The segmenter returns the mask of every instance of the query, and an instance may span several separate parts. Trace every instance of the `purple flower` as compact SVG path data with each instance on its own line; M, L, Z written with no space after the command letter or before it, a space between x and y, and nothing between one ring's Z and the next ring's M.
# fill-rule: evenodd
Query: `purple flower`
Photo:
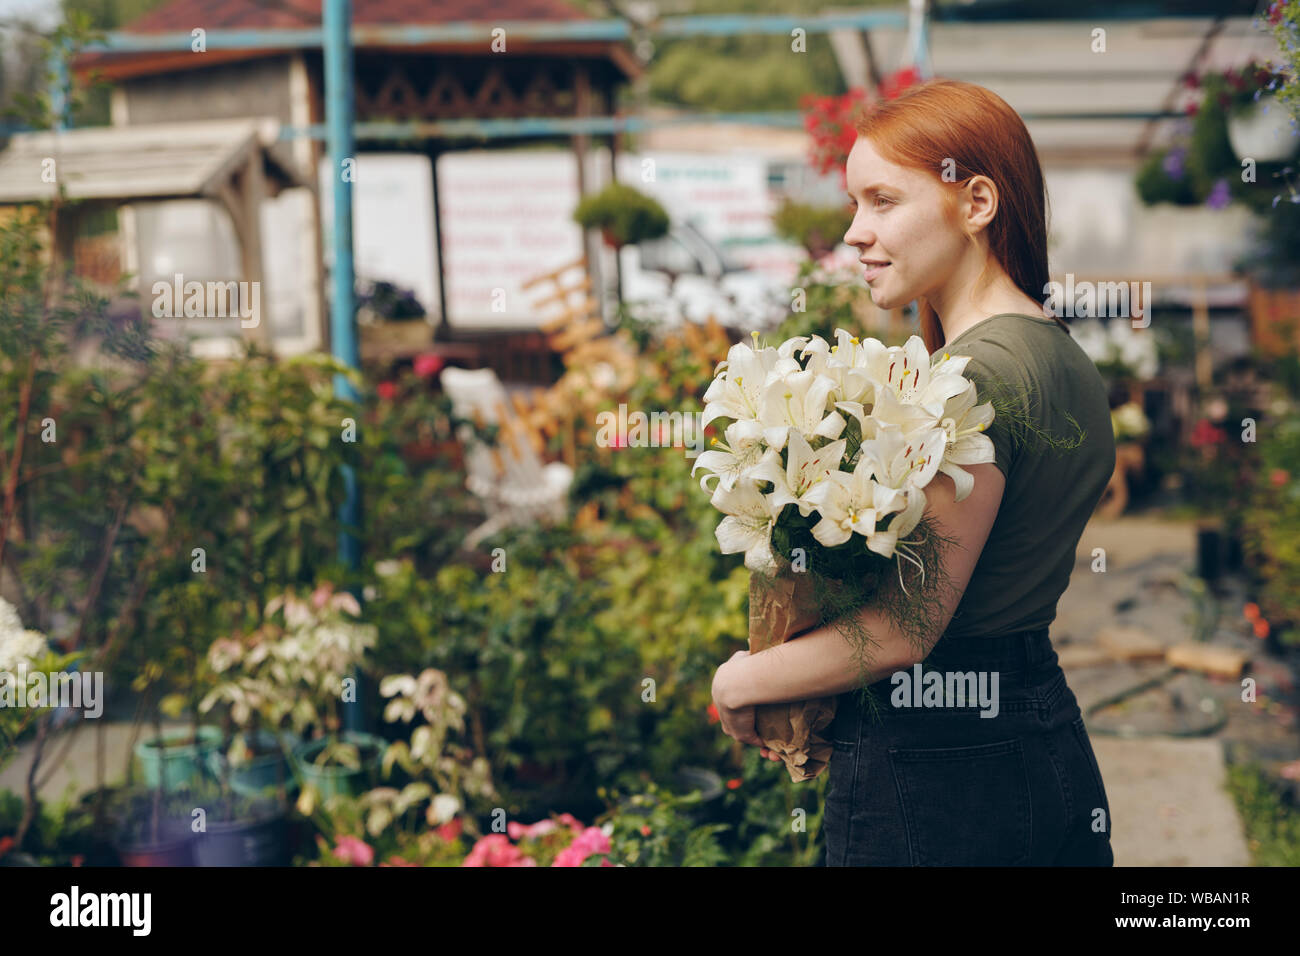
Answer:
M1180 181L1183 177L1184 171L1184 162L1187 151L1185 147L1174 147L1169 150L1163 161L1163 168L1165 172L1171 179Z
M1227 206L1231 201L1228 183L1226 178L1221 178L1215 182L1204 204L1209 208L1216 209L1221 209Z

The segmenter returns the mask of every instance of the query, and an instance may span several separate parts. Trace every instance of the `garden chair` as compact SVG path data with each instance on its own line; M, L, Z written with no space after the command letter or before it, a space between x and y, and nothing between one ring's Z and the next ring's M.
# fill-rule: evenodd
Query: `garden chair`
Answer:
M506 527L531 524L541 520L563 521L574 473L568 465L557 462L544 464L539 454L540 438L510 413L505 389L492 369L468 370L447 366L440 375L443 390L452 401L454 414L482 425L498 424L498 439L492 446L480 440L468 425L461 425L458 436L464 446L468 489L483 501L488 519L468 535L464 547L472 549L485 538Z

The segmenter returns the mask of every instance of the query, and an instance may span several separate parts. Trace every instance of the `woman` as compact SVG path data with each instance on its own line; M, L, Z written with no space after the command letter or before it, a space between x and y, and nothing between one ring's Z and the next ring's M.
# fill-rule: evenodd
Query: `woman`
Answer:
M742 742L763 745L754 732L754 705L838 695L823 826L829 865L1111 865L1109 803L1077 702L1067 685L1047 632L1074 564L1077 543L1114 470L1115 449L1105 388L1098 372L1059 319L1044 317L1048 281L1045 186L1034 147L1022 120L1000 97L976 85L932 80L862 117L847 165L847 184L855 215L844 241L858 249L875 305L889 310L917 300L928 349L972 357L966 371L985 397L1004 387L1023 397L1023 422L996 419L988 431L997 461L969 467L975 489L958 504L951 479L940 473L927 488L927 512L953 539L942 555L948 587L937 630L920 649L909 643L882 611L866 607L860 618L874 640L870 683L880 708L879 720L859 709L853 648L835 627L816 628L753 656L741 651L718 669L712 689L724 731ZM911 695L895 692L916 666L923 672L976 675L997 693L993 705L918 707ZM1065 452L1052 438L1075 439Z

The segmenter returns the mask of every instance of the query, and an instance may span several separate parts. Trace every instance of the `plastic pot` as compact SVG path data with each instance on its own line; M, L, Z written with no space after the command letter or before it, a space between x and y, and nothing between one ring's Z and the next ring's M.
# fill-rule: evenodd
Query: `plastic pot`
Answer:
M194 843L193 837L184 837L158 844L121 844L116 847L123 866L134 867L194 867L193 847Z
M1273 95L1261 95L1260 99L1245 110L1231 114L1227 121L1230 144L1240 160L1250 158L1258 162L1282 162L1294 155L1300 140L1292 130L1290 114L1285 106Z
M273 810L246 819L230 821L208 821L205 832L198 835L193 847L197 866L251 867L287 865L284 817L282 812Z
M357 770L336 766L317 766L312 761L330 743L327 737L304 742L293 750L294 762L304 784L313 784L324 799L337 794L357 795L362 791L377 769L388 742L377 736L362 732L346 731L339 736L342 741L362 748L362 766ZM371 756L366 757L365 748L372 750Z
M193 736L189 728L163 732L160 745L158 736L142 739L135 745L134 752L140 766L145 786L150 789L158 787L161 776L164 792L173 792L198 782L207 765L209 757L221 741L221 731L215 727L202 726L197 729L197 743L175 744L169 742Z
M225 754L218 747L208 757L208 769L216 778L228 778L231 789L242 796L259 796L276 791L282 781L287 791L296 789L297 782L282 751L254 758L237 766L230 764ZM279 746L276 736L267 731L259 731L252 735L259 747ZM296 734L282 733L279 738L291 753L302 742Z

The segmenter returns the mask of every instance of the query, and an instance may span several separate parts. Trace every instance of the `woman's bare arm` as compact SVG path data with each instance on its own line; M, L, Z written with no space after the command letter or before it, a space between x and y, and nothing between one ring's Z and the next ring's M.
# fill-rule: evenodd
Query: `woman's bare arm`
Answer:
M927 515L937 520L954 541L943 557L949 582L939 619L941 626L928 640L923 653L894 627L888 615L868 605L859 617L874 643L871 652L871 683L924 659L947 626L965 590L1000 507L1005 485L1005 475L993 464L966 466L975 480L971 494L961 502L954 501L955 487L947 476L939 473L926 489ZM724 665L715 681L715 697L720 705L733 709L836 695L861 687L859 664L852 644L834 625L817 628L784 643L749 656L738 656Z

